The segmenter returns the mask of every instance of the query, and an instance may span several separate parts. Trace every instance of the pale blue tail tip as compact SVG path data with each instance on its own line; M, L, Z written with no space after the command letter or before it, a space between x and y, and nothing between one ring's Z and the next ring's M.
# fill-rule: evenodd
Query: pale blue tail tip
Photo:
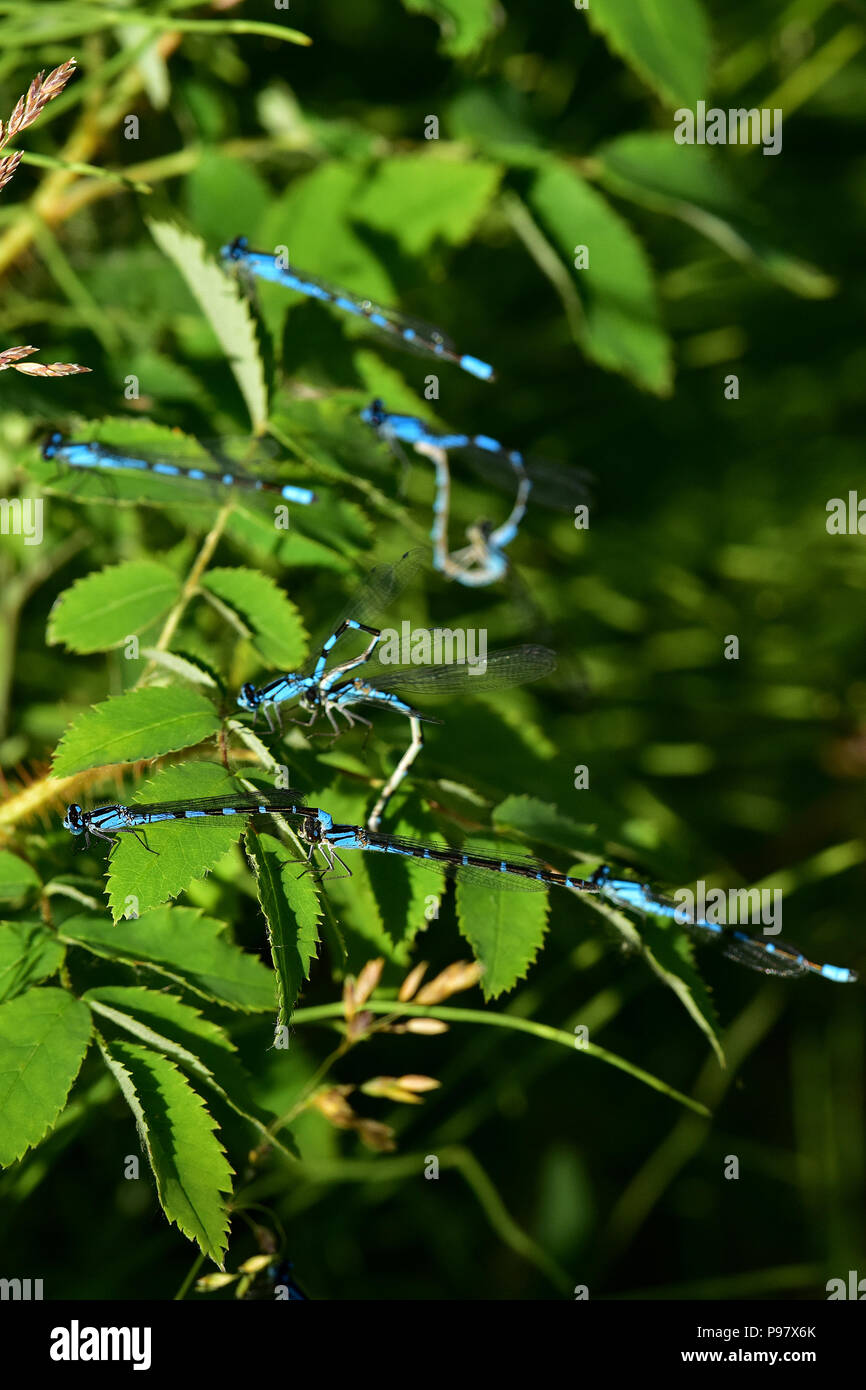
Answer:
M465 355L460 359L460 366L469 373L480 379L489 381L494 379L495 375L495 370L491 365L471 356Z
M851 982L856 982L858 978L856 973L846 968L829 965L823 965L821 969L821 973L824 977L836 982L846 983Z
M285 500L304 506L310 505L316 501L316 494L308 489L297 488L289 486L282 487L282 495Z

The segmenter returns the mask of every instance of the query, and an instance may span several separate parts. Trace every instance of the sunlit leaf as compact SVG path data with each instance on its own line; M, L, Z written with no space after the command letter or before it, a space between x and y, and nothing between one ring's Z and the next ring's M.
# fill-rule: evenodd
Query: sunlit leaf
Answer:
M225 924L208 917L196 909L175 906L153 910L134 920L123 919L114 924L104 918L91 915L74 916L64 922L59 934L67 946L78 946L105 959L136 965L138 971L149 971L159 978L178 984L209 1000L245 1012L273 1010L275 994L272 974L257 958L233 944L226 934Z
M129 1105L155 1177L158 1197L167 1217L219 1265L227 1245L229 1217L224 1195L231 1190L232 1171L216 1136L217 1126L201 1099L172 1061L143 1046L117 1039L104 1048L105 1060Z
M580 300L582 313L572 328L583 350L601 365L625 374L647 389L662 395L669 393L672 377L671 346L660 319L651 266L636 235L604 197L566 164L548 160L533 182L528 200L562 256ZM580 269L573 267L577 252L585 246L589 264Z
M129 902L134 903L134 911L140 914L173 898L211 870L239 839L248 819L244 814L224 817L212 816L155 824L147 827L141 839L130 833L119 834L111 852L108 879L109 900L115 920L129 913ZM206 763L189 763L160 771L139 789L130 804L179 801L237 791L237 784L220 765Z
M602 34L612 50L635 70L657 95L671 105L684 104L694 106L698 99L706 96L709 87L711 39L710 29L701 0L623 0L592 0L586 7L586 17L592 27Z
M85 1055L91 1035L90 1011L66 990L54 988L35 988L0 1005L0 1164L7 1166L40 1141L54 1124L62 1109Z
M202 586L217 596L239 614L252 631L254 643L264 657L273 667L287 671L297 668L307 655L308 641L298 610L273 580L257 571L242 567L210 569L203 578Z
M182 274L221 344L244 398L254 430L266 424L268 412L268 393L256 321L236 278L226 273L210 255L200 238L175 224L151 219L148 225L157 243Z
M148 758L197 744L218 731L221 723L210 701L196 691L179 687L160 687L134 690L93 707L78 718L60 741L54 757L53 772L59 777L89 768Z
M65 948L42 923L30 921L0 922L0 1000L9 999L56 973L64 960Z
M168 568L152 561L140 560L109 567L81 578L60 596L52 610L48 627L48 641L55 643L64 643L68 649L81 653L106 650L124 642L128 636L140 633L168 611L180 592L180 580Z
M318 952L321 909L313 877L282 843L272 836L249 831L246 838L247 851L256 877L259 899L267 923L271 954L278 981L279 997L278 1022L287 1023L295 1003L309 976L310 967Z
M547 927L548 907L547 894L540 893L499 892L493 886L458 881L456 893L457 913L461 933L471 945L476 958L485 968L480 984L486 999L492 999L512 989L519 979L524 979L542 947Z

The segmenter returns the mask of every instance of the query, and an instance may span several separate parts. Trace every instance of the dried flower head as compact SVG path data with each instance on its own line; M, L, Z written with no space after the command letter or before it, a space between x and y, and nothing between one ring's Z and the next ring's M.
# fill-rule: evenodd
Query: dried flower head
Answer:
M14 369L26 375L37 377L62 377L91 372L91 368L80 364L60 363L45 364L36 362L29 362L15 365Z
M483 973L483 967L477 962L462 961L454 963L446 968L436 977L417 992L416 999L417 1004L433 1005L441 1002L456 993L470 988L477 984Z
M407 1002L412 999L421 982L428 967L426 962L419 962L412 970L402 983L398 996L399 1002Z
M399 1077L380 1076L372 1078L361 1086L362 1093L385 1098L405 1104L421 1104L420 1094L437 1088L442 1084L434 1078L415 1074L409 1074Z
M355 1127L362 1142L369 1148L378 1152L393 1152L396 1148L396 1142L392 1128L377 1121L366 1119L360 1119Z
M379 982L384 966L384 958L380 957L366 963L357 979L348 976L344 983L343 994L344 1013L347 1021L351 1022L355 1014L372 994Z
M73 57L49 73L47 77L42 71L33 79L27 93L19 99L7 125L0 121L0 149L20 132L35 122L47 104L61 93L75 70L77 60Z
M449 1025L439 1019L424 1017L409 1018L402 1027L407 1032L422 1035L437 1035L449 1031Z
M0 189L6 186L14 175L21 161L22 156L20 152L15 152L11 154L0 158Z
M334 1127L349 1129L355 1127L358 1118L344 1097L352 1091L352 1086L333 1086L319 1091L311 1099L309 1103L318 1110Z
M38 351L38 348L31 345L18 346L0 350L0 370L5 370L12 366L23 358L29 356Z

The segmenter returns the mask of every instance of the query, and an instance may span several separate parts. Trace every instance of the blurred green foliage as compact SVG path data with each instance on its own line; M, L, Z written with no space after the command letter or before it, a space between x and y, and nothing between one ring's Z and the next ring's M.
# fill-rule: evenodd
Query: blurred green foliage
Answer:
M0 336L94 368L90 376L47 382L5 373L0 490L7 497L48 485L44 546L1 537L0 758L10 791L43 774L71 722L135 684L141 669L76 630L75 582L122 563L150 567L149 592L182 584L216 513L189 501L133 508L92 478L56 479L33 443L50 423L120 439L174 425L195 436L245 432L259 409L325 500L279 541L251 507L231 514L210 574L240 565L276 581L291 603L257 638L288 642L320 630L374 556L392 557L428 532L432 478L417 464L401 496L399 471L354 417L370 396L591 469L598 481L589 532L538 509L526 518L507 588L475 592L430 583L412 617L488 628L492 644L542 639L559 652L558 678L540 689L450 706L430 735L394 828L429 835L454 816L528 838L562 868L576 851L638 863L657 880L784 885L786 934L811 956L861 968L866 692L860 603L866 583L861 538L827 535L826 502L860 486L862 398L864 18L859 6L821 1L652 4L455 0L296 1L287 16L311 47L228 24L276 24L273 7L249 2L223 13L175 2L108 7L59 1L2 7L0 78L7 112L36 70L77 55L81 74L21 143L30 151L118 170L153 190L25 163L0 199ZM218 1099L211 1106L252 1219L276 1231L313 1297L549 1297L586 1283L592 1296L821 1297L826 1279L863 1266L863 996L813 980L771 984L710 955L696 957L719 1021L726 1071L680 1002L617 928L565 894L553 894L513 994L471 1006L574 1030L709 1108L711 1121L596 1060L506 1028L455 1024L444 1037L380 1036L337 1062L339 1083L420 1071L443 1083L414 1108L352 1094L360 1112L396 1128L397 1155L372 1154L308 1109L291 1123L301 1165L275 1154L252 1169L250 1123ZM53 1134L0 1177L3 1272L44 1276L47 1297L170 1297L189 1274L191 1248L159 1212L149 1180L124 1182L122 1164L138 1147L126 1101L91 1052ZM263 288L256 318L216 326L165 239L200 238L211 252L240 232L261 246L287 244L297 265L437 323L500 373L492 388L442 368L438 401L423 400L427 363L393 354L318 307ZM323 949L302 1003L329 1005L345 972L382 953L390 987L421 957L436 969L468 954L465 927L450 896L429 926L415 879L382 881L378 865L328 889ZM285 1114L327 1054L330 1035L298 1021L287 1052L270 1049L273 1010L263 997L246 1015L215 1007L252 1079L248 1113ZM21 943L39 878L100 895L101 859L74 860L53 800L12 828L0 880ZM380 720L367 746L356 732L328 751L290 744L292 771L338 815L360 813L404 744L402 723ZM252 968L269 958L251 870L233 849L153 929L181 919L192 943L226 922ZM228 714L237 683L272 667L277 653L231 633L206 599L185 611L171 648L215 683L201 705ZM671 111L697 101L784 109L783 153L674 146ZM124 927L49 892L52 927L100 948L75 954L72 985L112 1009L110 992L147 982L122 961ZM454 536L492 507L491 490L455 465ZM26 988L51 978L59 965L51 932L28 941ZM234 1216L227 1268L259 1249L243 1217ZM158 637L165 611L156 597L141 626L142 647ZM148 1049L116 1044L141 1086ZM679 963L693 999L710 1008L690 959ZM94 800L142 784L92 781ZM278 852L260 836L257 881ZM184 999L203 987L190 954ZM438 1183L423 1181L425 1155L442 1162ZM587 273L571 266L579 244L591 249ZM739 1181L723 1178L728 1155L740 1158ZM739 660L722 657L728 636L739 637ZM228 1176L213 1158L209 1192Z

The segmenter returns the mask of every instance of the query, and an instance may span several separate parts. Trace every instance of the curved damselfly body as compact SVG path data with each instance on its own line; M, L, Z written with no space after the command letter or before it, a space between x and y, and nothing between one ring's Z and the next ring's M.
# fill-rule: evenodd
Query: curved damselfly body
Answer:
M214 445L211 452L197 452L193 457L184 457L183 453L154 453L147 451L127 450L99 443L69 440L54 430L42 444L42 455L45 459L54 460L73 468L91 471L105 470L122 474L143 473L162 478L192 482L201 487L217 490L224 487L276 495L288 502L305 506L316 502L316 494L309 488L277 482L252 475L241 464L229 461L220 446L235 446L238 441L222 441ZM261 441L246 441L248 457L244 461L247 467L259 457L270 459ZM200 465L207 461L211 466L206 469Z
M670 898L655 892L648 884L615 875L610 866L601 866L593 875L591 881L601 897L616 907L645 916L654 916L675 921L700 942L716 942L724 955L758 972L780 977L787 977L813 973L834 982L853 983L858 979L857 973L847 968L813 962L795 947L782 941L750 935L736 927L699 918L690 920L684 917L685 909Z
M437 430L416 416L389 412L379 398L361 411L361 419L395 450L404 444L432 460L436 484L431 532L434 568L467 587L482 587L503 579L509 569L506 548L517 536L531 499L551 508L570 511L588 501L589 474L528 459L521 451L509 449L489 435ZM451 488L449 454L454 451L464 451L478 471L500 486L512 479L516 486L515 501L507 518L498 526L482 520L467 529L468 546L449 553L448 536Z
M251 250L245 237L239 237L221 248L220 255L223 262L259 279L278 285L369 323L397 346L419 354L448 361L480 380L491 381L495 379L494 368L473 355L459 353L451 340L439 329L394 310L386 309L364 297L329 284L321 279L282 262L280 256L271 253Z

